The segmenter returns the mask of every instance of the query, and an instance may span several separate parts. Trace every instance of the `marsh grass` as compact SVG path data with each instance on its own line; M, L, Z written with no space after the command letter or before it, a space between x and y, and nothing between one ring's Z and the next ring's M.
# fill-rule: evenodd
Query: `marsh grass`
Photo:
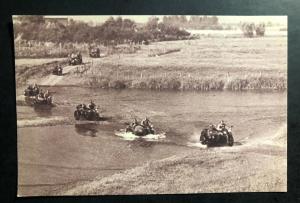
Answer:
M236 72L229 75L227 71L220 72L216 75L211 71L206 71L200 72L195 70L195 72L181 70L179 72L179 68L163 67L150 68L146 69L137 67L112 66L107 65L104 67L91 66L89 72L83 77L87 77L87 84L92 87L107 88L122 89L126 88L135 89L168 90L194 90L199 91L222 90L252 90L261 89L284 90L287 88L287 80L284 73L265 71L267 72L262 71L258 73L254 71L242 72ZM175 69L178 71L171 71Z

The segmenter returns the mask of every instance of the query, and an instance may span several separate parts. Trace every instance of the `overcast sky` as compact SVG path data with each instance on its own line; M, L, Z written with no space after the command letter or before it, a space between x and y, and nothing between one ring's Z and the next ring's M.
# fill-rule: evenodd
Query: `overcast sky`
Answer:
M238 23L242 21L243 22L253 22L257 23L262 22L267 22L278 23L286 26L287 24L287 16L217 16L219 20L220 23ZM99 23L106 21L110 16L106 15L98 16L94 15L86 16L80 15L82 16L67 16L74 19L75 20L82 20L80 21ZM152 16L150 15L123 15L120 17L124 18L128 18L133 20L136 22L142 23L147 22L148 18ZM163 16L156 15L158 16L161 20ZM191 16L187 16L188 19ZM119 17L117 16L112 16L115 17Z

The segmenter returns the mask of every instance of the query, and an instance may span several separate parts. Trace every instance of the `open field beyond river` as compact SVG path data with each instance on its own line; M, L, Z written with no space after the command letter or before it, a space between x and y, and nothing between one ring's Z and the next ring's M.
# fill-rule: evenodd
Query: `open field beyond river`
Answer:
M119 54L104 56L96 59L84 58L84 65L77 66L73 66L72 70L68 70L63 80L53 83L50 81L48 85L80 85L104 88L115 88L120 89L125 88L148 89L197 90L216 90L271 89L282 90L287 88L287 37L281 37L255 38L203 38L198 40L194 40L163 42L154 43L147 46L143 45L140 50L132 54ZM36 65L36 59L32 60L33 67L23 64L29 64L31 60L29 58L27 63L22 59L16 59L16 75L19 85L30 82L36 82L40 85L51 72L53 66ZM38 71L38 74L30 74L34 69ZM18 80L21 76L22 80Z

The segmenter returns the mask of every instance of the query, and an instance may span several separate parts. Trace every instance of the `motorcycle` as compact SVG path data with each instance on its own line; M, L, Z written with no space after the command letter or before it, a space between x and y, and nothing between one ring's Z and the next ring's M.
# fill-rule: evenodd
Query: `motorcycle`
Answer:
M233 126L229 127L231 128L223 128L222 130L212 129L207 129L209 128L204 129L201 131L200 140L201 144L206 145L209 147L218 146L225 146L225 145L229 146L233 146L234 142L234 139L232 133L232 128Z

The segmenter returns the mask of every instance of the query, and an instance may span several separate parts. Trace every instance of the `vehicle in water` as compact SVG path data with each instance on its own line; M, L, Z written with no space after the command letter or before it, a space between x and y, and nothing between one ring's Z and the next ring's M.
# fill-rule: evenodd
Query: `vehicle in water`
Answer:
M28 105L37 106L41 105L46 106L44 105L50 106L54 106L52 101L53 99L48 90L45 92L35 84L34 86L29 85L25 91L24 90L25 101Z
M150 123L149 119L145 118L140 125L135 118L135 121L131 124L130 124L127 126L125 131L133 133L134 135L141 136L145 136L149 134L155 134L155 131L152 124Z
M232 133L232 127L234 126L230 126L229 128L224 126L223 128L219 129L218 129L212 125L211 124L209 128L206 128L201 131L200 140L201 144L206 145L208 146L206 147L223 146L233 146L234 143L234 139Z
M91 48L89 51L89 53L90 57L95 58L100 58L100 49L98 48Z
M70 54L69 53L68 60L69 65L78 65L82 64L82 56L80 52L74 53L74 52Z
M87 105L83 104L80 104L76 106L76 110L74 112L74 117L76 121L103 121L104 119L104 118L100 116L98 110L93 102L92 101L88 108Z
M63 75L63 68L59 65L55 67L52 72L53 75L58 75L59 76Z

